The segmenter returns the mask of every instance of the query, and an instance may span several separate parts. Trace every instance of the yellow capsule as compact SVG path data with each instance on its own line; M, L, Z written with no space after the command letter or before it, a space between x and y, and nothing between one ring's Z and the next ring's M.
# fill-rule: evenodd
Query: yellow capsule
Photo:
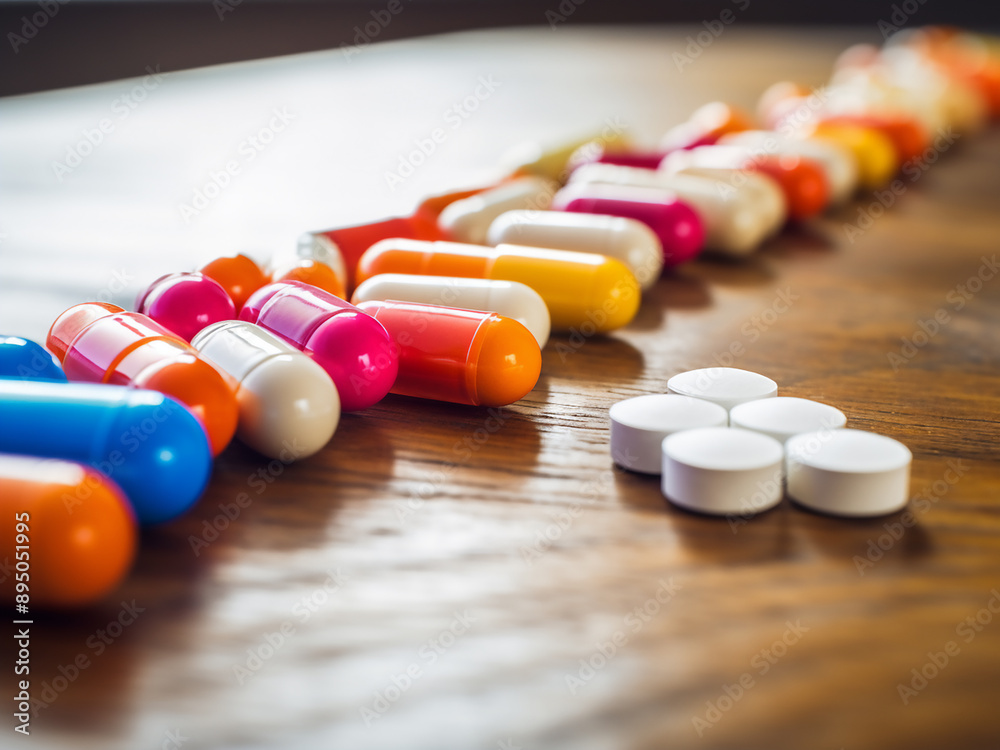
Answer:
M610 125L603 130L592 133L585 137L566 142L553 148L545 148L542 144L535 142L527 142L517 145L507 153L504 160L513 174L522 176L527 175L539 176L564 184L567 180L570 172L569 163L578 150L591 147L595 149L625 148L630 140L620 127Z
M892 141L884 134L872 128L841 122L820 122L809 135L810 137L834 142L848 149L854 156L857 162L859 183L862 188L871 190L885 186L896 173L900 166Z
M361 281L379 274L395 273L518 281L534 289L545 302L550 314L553 330L575 329L583 333L608 331L624 326L634 318L640 301L640 286L634 275L621 261L598 254L503 244L493 248L468 244L398 239L386 239L375 244L360 258L357 279Z

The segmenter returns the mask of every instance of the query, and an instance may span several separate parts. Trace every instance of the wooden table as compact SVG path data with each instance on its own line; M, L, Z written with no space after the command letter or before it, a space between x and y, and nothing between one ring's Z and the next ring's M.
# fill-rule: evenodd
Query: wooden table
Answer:
M346 415L327 450L289 467L234 445L219 458L207 494L190 515L146 532L134 573L108 602L86 611L49 616L34 625L31 662L34 697L54 699L32 722L31 747L115 748L208 747L497 749L686 748L988 748L1000 743L1000 510L997 438L1000 296L996 271L1000 138L995 131L957 143L851 243L845 229L873 204L869 196L779 238L746 262L698 261L659 281L630 327L607 337L555 338L545 350L542 379L527 399L497 413L392 396L365 413ZM41 339L53 317L70 304L97 297L127 304L154 276L238 249L263 257L301 232L404 212L425 195L494 177L504 150L523 139L559 140L616 118L650 141L706 100L721 98L749 106L768 83L790 76L818 86L839 49L878 32L751 31L736 24L680 71L672 59L694 28L530 29L465 34L285 58L0 101L2 212L1 330ZM869 521L836 520L807 512L787 502L742 526L683 512L664 502L656 479L615 470L609 457L607 408L620 398L663 391L671 374L720 362L766 373L789 395L815 398L841 407L852 426L892 435L913 449L911 528L898 515ZM384 174L438 126L448 137L397 189L390 191ZM106 117L111 125L102 142L59 182L51 165ZM232 160L239 173L188 223L179 208ZM900 339L915 341L940 309L949 320L911 352ZM290 121L259 150L244 139L280 124L275 110ZM456 105L469 115L454 129L445 118ZM4 694L14 694L12 670L3 670Z

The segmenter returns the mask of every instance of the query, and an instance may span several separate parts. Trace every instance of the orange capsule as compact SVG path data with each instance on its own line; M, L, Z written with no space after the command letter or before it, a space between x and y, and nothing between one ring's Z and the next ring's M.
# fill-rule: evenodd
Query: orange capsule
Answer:
M74 462L7 455L0 455L0 557L8 561L12 571L0 583L4 603L26 602L28 607L67 607L83 605L99 600L117 587L132 565L137 545L136 521L130 505L119 487L104 474ZM24 600L14 599L19 594L27 596Z
M912 160L920 159L930 144L930 140L924 127L914 118L903 115L875 114L858 115L842 114L822 119L833 124L844 123L866 127L882 132L891 141L896 153L898 162L901 166Z
M347 294L344 280L328 265L318 260L307 258L301 258L288 264L277 265L272 273L273 282L286 281L296 281L308 284L328 292L341 299L346 299Z
M217 258L198 269L202 274L214 280L222 286L232 300L238 313L249 296L256 290L269 283L268 277L252 259L242 253L230 256Z

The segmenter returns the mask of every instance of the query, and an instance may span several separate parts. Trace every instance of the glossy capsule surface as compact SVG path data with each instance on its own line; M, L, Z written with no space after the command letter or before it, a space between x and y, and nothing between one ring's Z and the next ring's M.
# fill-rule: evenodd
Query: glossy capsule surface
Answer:
M548 309L543 299L533 289L519 282L487 279L396 274L381 274L367 279L356 289L351 301L356 305L368 301L394 300L491 312L516 320L531 332L540 347L544 347L549 338L551 321Z
M389 239L376 244L359 260L358 277L363 280L382 273L399 273L440 276L449 276L518 281L534 289L545 301L550 313L553 330L565 330L584 326L594 331L609 331L627 324L636 314L640 299L640 288L635 276L618 260L594 254L511 245L502 245L494 248L458 243Z
M193 336L204 327L221 320L230 320L236 317L237 308L225 289L214 279L201 273L170 273L154 281L136 300L136 310L152 319L186 341L190 341Z
M67 378L56 358L36 342L16 336L0 336L0 378L10 379L47 380L66 382Z
M609 215L637 220L649 227L660 241L664 266L672 267L693 259L704 248L705 230L701 218L695 210L676 195L663 192L654 194L625 186L605 185L600 186L571 183L557 193L553 201L553 208L567 212Z
M541 356L537 342L529 331L517 321L492 313L397 301L369 301L360 303L359 308L372 316L386 328L399 350L399 373L391 392L398 394L478 406L503 406L521 399L534 387L540 374Z
M214 259L198 269L202 274L214 280L222 286L234 304L237 314L242 307L248 297L255 291L269 282L269 278L254 260L243 254L235 254Z
M0 429L0 452L81 462L107 475L124 491L141 523L159 523L180 515L198 500L208 480L212 465L210 449L204 429L194 415L179 402L155 391L108 385L0 380L0 425L18 425L18 430Z
M197 351L175 334L141 313L132 313L104 303L84 303L68 309L51 326L47 340L48 347L63 358L63 366L69 380L131 386L159 391L176 399L192 410L203 425L216 456L226 447L235 433L238 420L238 408L231 383L211 365L199 357Z
M335 383L343 411L356 411L369 407L383 398L391 388L398 370L397 356L387 332L376 320L348 302L324 291L300 282L275 282L259 290L249 299L241 312L241 319L256 324L278 336L317 362Z
M0 583L0 600L13 605L19 581L26 584L32 605L57 608L85 605L100 600L118 585L131 568L137 545L136 519L128 500L121 489L108 477L93 469L75 462L0 454L0 558L8 561L13 570ZM18 556L19 540L28 550L28 557ZM14 562L24 561L23 569Z
M340 418L340 400L332 380L316 362L259 326L245 321L224 321L205 328L191 342L206 361L229 375L237 385L236 398L239 405L239 420L237 435L241 441L268 457L280 458L287 462L314 454L326 445L334 433Z
M487 245L509 244L596 253L621 260L633 273L644 290L650 288L660 277L664 263L662 246L658 237L648 226L638 220L617 216L557 211L537 211L515 210L500 215L490 226L487 237ZM656 171L640 170L655 175Z
M901 166L893 143L885 134L876 129L845 121L818 122L808 133L809 137L822 141L826 140L834 143L848 150L854 155L858 168L860 186L864 189L876 189L885 186L893 177Z
M538 177L522 177L449 204L438 217L438 226L443 236L453 241L475 244L485 244L489 227L493 220L506 211L517 209L546 210L557 188L554 182Z

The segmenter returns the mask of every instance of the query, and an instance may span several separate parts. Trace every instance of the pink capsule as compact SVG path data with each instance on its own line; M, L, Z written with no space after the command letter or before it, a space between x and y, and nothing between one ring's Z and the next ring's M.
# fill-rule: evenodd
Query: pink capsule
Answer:
M236 319L236 307L226 291L217 281L200 272L166 274L153 282L137 299L136 309L188 342L202 329L213 323Z
M651 199L649 191L622 186L594 184L571 184L556 193L552 205L554 209L573 212L611 215L635 219L649 226L662 243L665 266L675 266L694 258L703 249L705 238L705 229L699 216L691 206L677 199L663 199L662 193L655 199Z
M239 319L254 323L279 336L320 364L336 385L344 411L357 411L373 405L386 395L396 380L398 369L398 351L386 330L377 320L348 302L325 291L301 282L290 281L272 283L256 291L243 306Z

